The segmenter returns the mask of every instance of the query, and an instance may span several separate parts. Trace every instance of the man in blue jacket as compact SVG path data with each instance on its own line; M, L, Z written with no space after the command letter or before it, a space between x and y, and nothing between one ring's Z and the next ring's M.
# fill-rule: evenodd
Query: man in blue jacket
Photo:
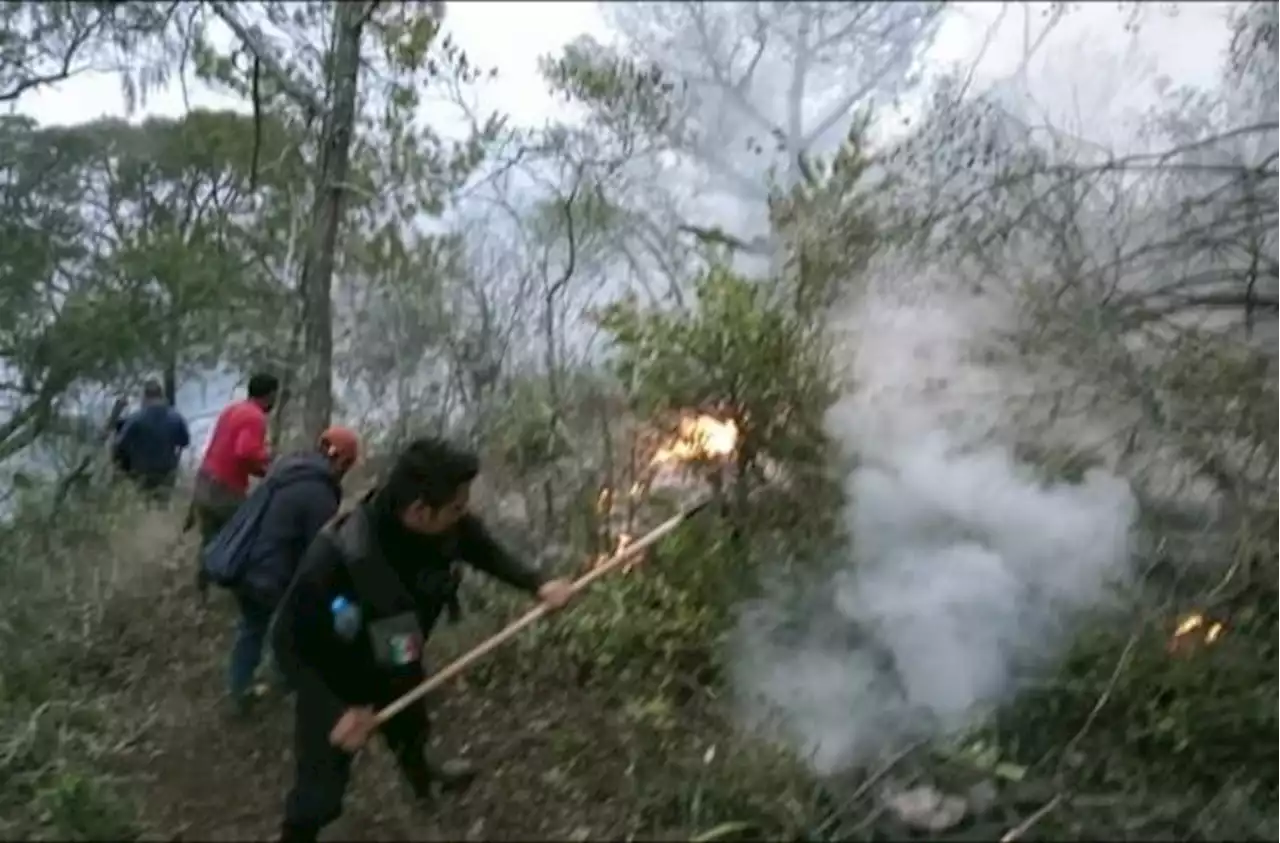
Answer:
M142 407L122 423L113 448L115 462L124 472L146 494L161 500L166 499L172 490L175 481L182 451L190 445L190 435L185 419L168 403L161 383L149 379L144 385Z
M242 613L229 667L229 690L234 712L238 715L246 714L253 700L252 690L254 674L261 661L263 647L274 611L291 583L303 554L324 525L337 513L342 496L341 480L358 458L359 444L357 435L348 428L332 426L319 437L317 450L280 458L242 507L264 506L258 525L245 551L243 574L233 591Z

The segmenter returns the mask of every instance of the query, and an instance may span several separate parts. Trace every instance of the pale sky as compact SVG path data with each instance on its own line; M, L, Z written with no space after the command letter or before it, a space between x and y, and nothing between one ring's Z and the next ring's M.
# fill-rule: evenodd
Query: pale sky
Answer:
M566 43L584 32L604 36L604 24L594 2L449 2L445 25L476 66L499 68L499 77L479 90L484 108L505 112L522 124L539 124L554 112L553 101L537 69L538 56L556 52ZM119 75L93 72L25 95L15 109L46 124L78 123L109 116L123 117L126 112L124 95ZM180 116L185 110L181 86L172 83L167 90L152 93L135 116ZM188 89L191 107L245 108L240 101L193 84Z
M449 2L446 26L476 65L499 68L499 77L479 91L481 107L507 113L518 123L537 126L559 111L537 70L537 57L558 52L563 45L584 32L606 41L608 32L596 2ZM1142 87L1107 72L1095 59L1100 51L1119 61L1124 51L1123 13L1112 3L1083 4L1069 14L1038 56L1042 72L1084 87L1086 96ZM1160 13L1165 4L1149 4L1144 20L1142 47L1156 57L1158 71L1186 81L1209 82L1218 68L1225 35L1224 18L1228 3L1185 3L1174 18ZM15 108L46 124L66 124L125 114L125 100L118 75L95 72L26 94ZM929 58L939 63L970 62L979 52L989 26L1001 12L999 3L959 3L949 16ZM975 77L978 81L1004 75L1017 66L1023 37L1021 8L1014 8L991 40ZM167 90L152 92L135 116L178 116L186 109L180 85L171 84ZM193 84L188 88L190 106L244 108L238 101ZM1031 4L1033 25L1046 3Z

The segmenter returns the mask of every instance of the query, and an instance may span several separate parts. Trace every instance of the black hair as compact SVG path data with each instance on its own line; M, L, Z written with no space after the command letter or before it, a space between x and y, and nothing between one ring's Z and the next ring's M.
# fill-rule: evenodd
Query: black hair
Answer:
M150 400L164 398L166 393L163 386L157 379L149 379L144 382L142 392L144 399Z
M462 487L476 478L479 472L479 459L475 453L451 444L437 437L422 437L414 440L400 453L391 469L383 486L386 502L394 512L399 512L417 500L434 509L444 506L454 499Z
M268 398L279 390L279 379L274 375L259 372L252 375L248 381L247 393L249 398Z

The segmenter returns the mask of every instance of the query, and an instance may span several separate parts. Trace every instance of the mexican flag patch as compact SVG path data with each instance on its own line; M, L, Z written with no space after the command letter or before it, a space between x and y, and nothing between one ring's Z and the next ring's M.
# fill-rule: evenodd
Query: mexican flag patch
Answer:
M391 636L389 641L392 660L394 664L401 666L415 663L421 656L421 644L417 635L405 633Z

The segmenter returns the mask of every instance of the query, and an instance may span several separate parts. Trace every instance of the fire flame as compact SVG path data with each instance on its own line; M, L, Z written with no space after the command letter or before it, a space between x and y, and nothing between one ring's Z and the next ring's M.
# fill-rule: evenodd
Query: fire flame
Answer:
M1198 643L1209 645L1215 644L1225 632L1225 627L1223 623L1218 621L1209 621L1202 613L1194 612L1186 615L1180 620L1176 626L1169 644L1169 652L1183 652ZM1193 633L1201 633L1194 637Z
M721 458L731 455L736 448L739 436L738 426L731 420L722 421L706 414L693 417L681 418L676 437L658 450L651 461L651 465L657 465L711 458Z
M723 459L732 455L738 445L739 429L733 420L721 421L711 415L684 415L680 420L676 432L657 451L649 462L647 469L636 472L643 475L634 481L624 495L618 490L607 487L601 488L596 499L596 511L605 523L609 523L618 503L628 498L634 500L644 497L656 477L661 475L665 469L700 460ZM626 532L619 534L612 550L598 554L586 563L588 568L594 568L621 552L632 543L632 537ZM640 560L641 555L622 566L624 574Z

